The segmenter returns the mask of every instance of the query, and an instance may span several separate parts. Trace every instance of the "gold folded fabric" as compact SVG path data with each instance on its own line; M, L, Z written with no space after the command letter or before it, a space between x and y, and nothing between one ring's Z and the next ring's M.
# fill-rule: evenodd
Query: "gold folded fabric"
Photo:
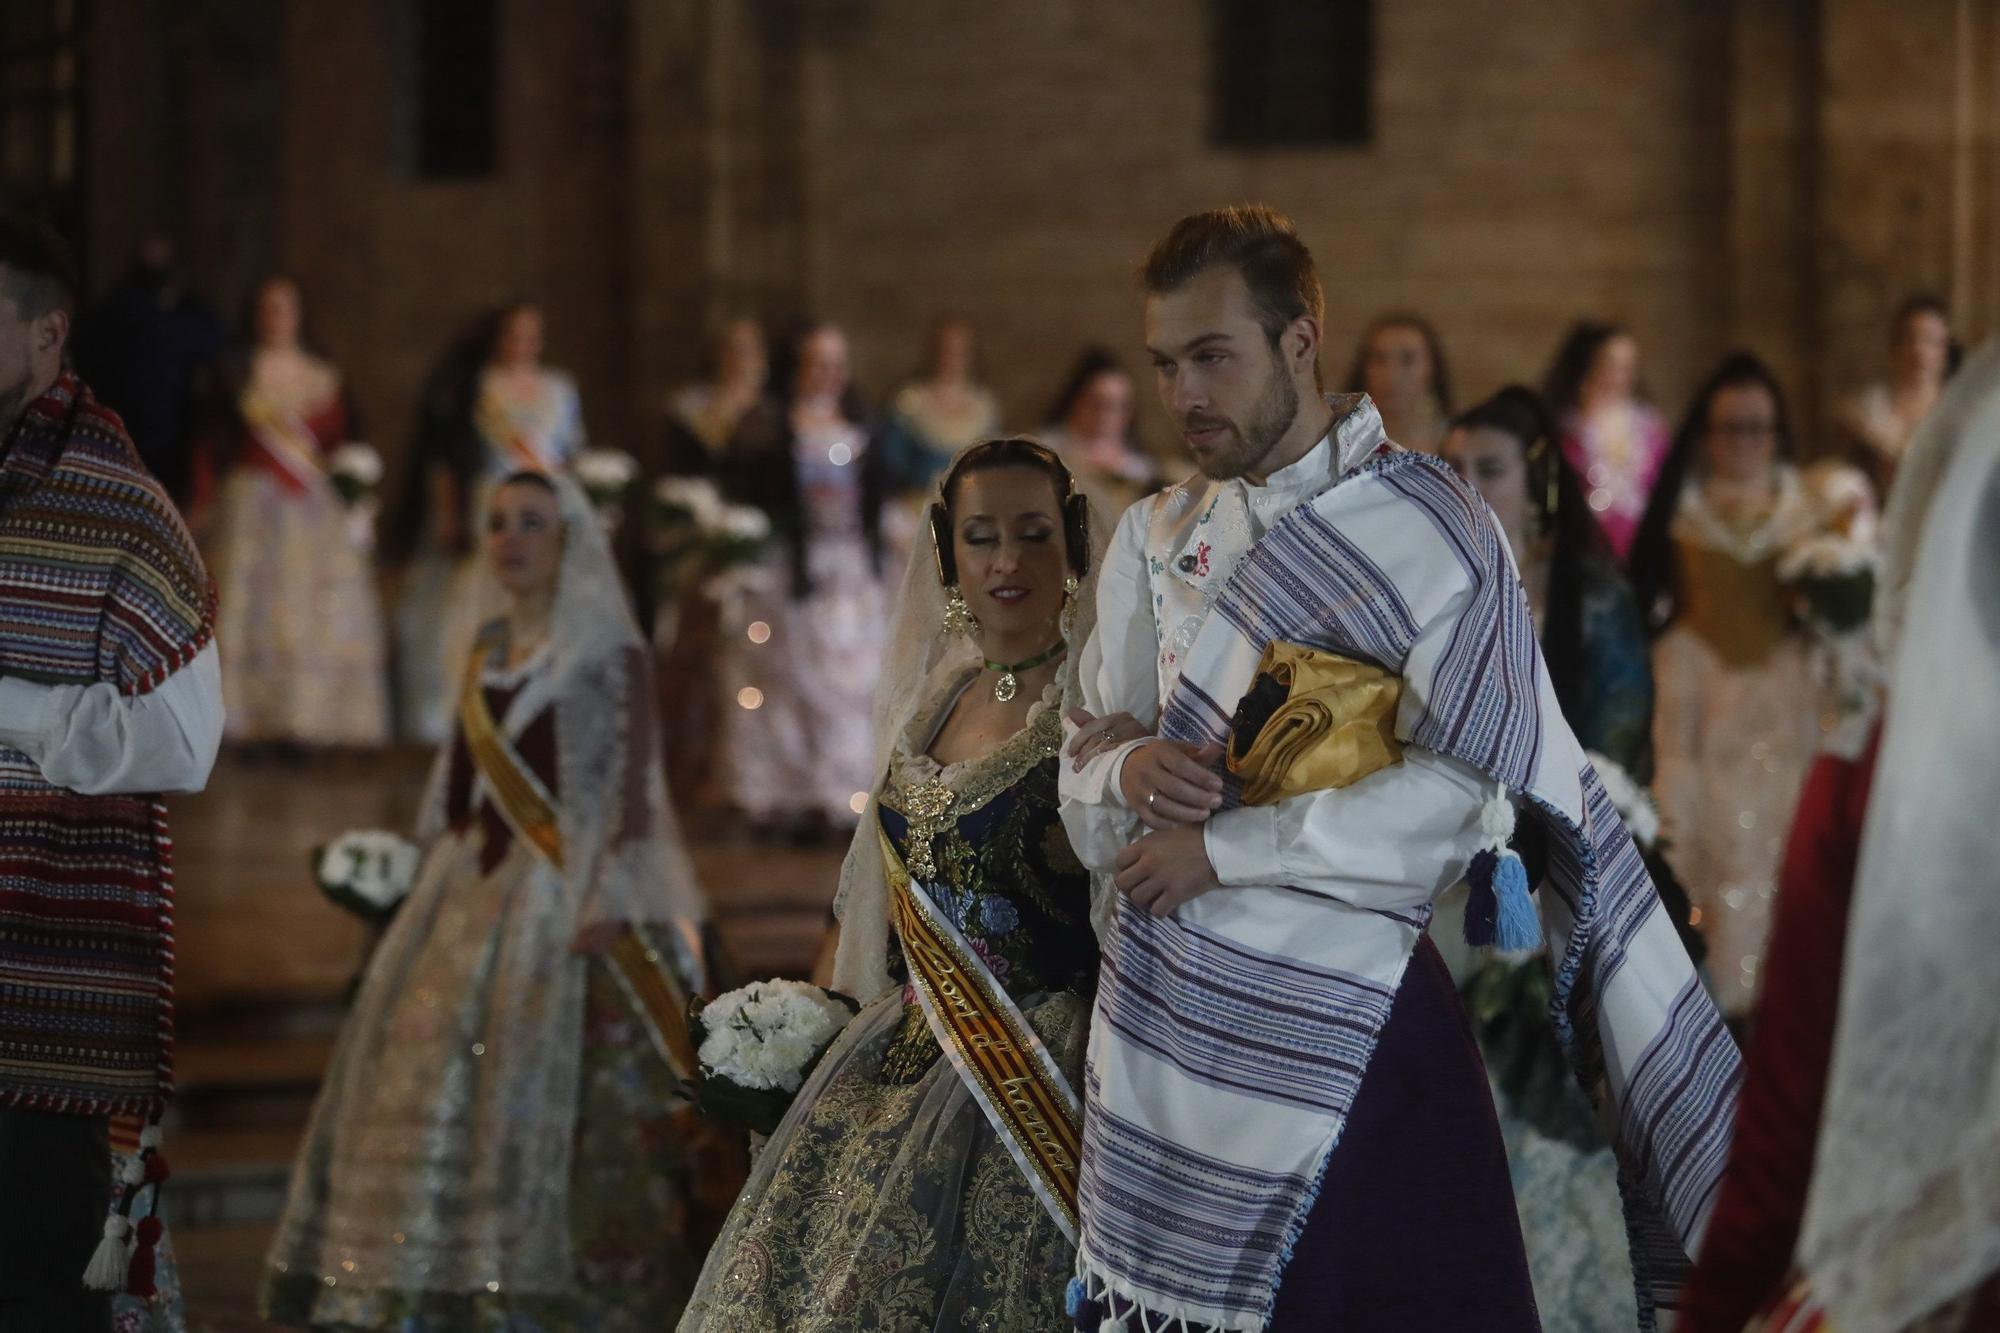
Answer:
M1366 662L1289 643L1275 641L1266 647L1257 675L1270 675L1287 694L1240 759L1232 742L1226 760L1229 770L1243 779L1243 802L1252 805L1270 804L1292 796L1344 787L1401 760L1403 747L1394 733L1402 678Z

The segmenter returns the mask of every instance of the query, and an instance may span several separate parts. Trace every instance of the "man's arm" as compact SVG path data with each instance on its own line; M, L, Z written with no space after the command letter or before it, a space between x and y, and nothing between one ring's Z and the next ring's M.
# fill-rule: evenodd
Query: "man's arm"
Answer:
M224 716L217 649L212 642L153 690L138 696L125 696L112 684L53 686L0 677L0 744L26 753L50 784L89 795L199 791L205 786L220 744Z
M1305 794L1265 806L1242 807L1213 815L1203 830L1205 847L1220 885L1285 885L1323 894L1366 908L1406 909L1421 906L1458 881L1483 841L1479 819L1480 807L1492 793L1492 784L1466 764L1445 755L1411 746L1400 761L1346 788Z
M1097 624L1077 663L1085 708L1098 717L1125 711L1150 731L1157 727L1159 711L1157 657L1159 652L1143 546L1152 502L1143 500L1127 509L1105 554L1096 589ZM1142 830L1138 820L1125 804L1118 779L1126 755L1146 738L1128 741L1094 754L1079 767L1066 754L1077 727L1065 721L1065 752L1060 764L1061 815L1076 854L1085 865L1098 871L1111 871L1118 853Z

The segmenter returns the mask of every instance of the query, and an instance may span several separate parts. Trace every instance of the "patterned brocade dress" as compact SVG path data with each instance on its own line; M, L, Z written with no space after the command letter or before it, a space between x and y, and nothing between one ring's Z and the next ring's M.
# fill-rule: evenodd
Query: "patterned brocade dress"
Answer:
M831 1047L761 1156L714 1249L681 1328L685 1330L786 1330L790 1333L914 1333L918 1330L1047 1330L1064 1328L1063 1295L1074 1253L942 1052L907 984L865 1006ZM1098 965L1087 874L1074 855L1058 815L1059 711L1050 700L1037 705L1026 727L987 755L942 767L922 753L966 679L918 714L897 748L879 801L883 828L906 863L924 843L937 870L938 904L1020 1007L1072 1085L1078 1086ZM907 969L892 937L891 975L903 982ZM929 820L945 788L951 808Z
M674 1116L673 1081L606 965L571 951L573 928L559 877L512 828L476 767L461 728L452 745L442 798L447 825L374 955L309 1127L263 1283L264 1316L282 1325L354 1333L650 1333L668 1326L683 1305L692 1267L684 1238L690 1172ZM481 675L486 702L536 779L559 800L557 708L532 702L550 663L547 650L508 670L496 651Z

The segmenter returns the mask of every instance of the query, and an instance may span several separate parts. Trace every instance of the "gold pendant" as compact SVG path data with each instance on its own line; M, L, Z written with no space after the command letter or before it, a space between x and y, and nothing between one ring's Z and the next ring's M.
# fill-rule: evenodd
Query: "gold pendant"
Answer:
M1011 671L1003 671L995 682L993 693L996 701L1003 703L1010 702L1016 695L1019 684Z

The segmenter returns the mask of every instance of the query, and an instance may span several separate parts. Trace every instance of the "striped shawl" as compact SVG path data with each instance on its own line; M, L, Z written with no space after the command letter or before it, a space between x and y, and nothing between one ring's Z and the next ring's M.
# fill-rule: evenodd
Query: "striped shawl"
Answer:
M83 795L48 784L27 754L0 746L0 1105L88 1115L152 1113L170 1093L172 1057L172 874L164 806L154 795ZM126 696L147 693L199 653L211 635L214 596L192 540L166 495L141 464L120 422L73 373L65 372L54 387L31 404L0 455L0 674L48 685L114 684Z
M1524 596L1496 527L1478 498L1435 459L1391 450L1279 520L1229 574L1163 702L1161 733L1186 742L1222 741L1267 643L1282 640L1375 663L1405 680L1396 734L1407 743L1453 757L1519 794L1551 846L1541 905L1557 970L1551 1017L1582 1086L1611 1097L1643 1322L1650 1329L1674 1292L1704 1226L1725 1154L1739 1075L1738 1054L1675 935L1630 837L1558 709ZM1309 1212L1428 912L1412 916L1298 894L1231 891L1199 900L1204 910L1161 918L1121 906L1107 941L1087 1077L1078 1296L1081 1324L1136 1305L1125 1328L1262 1330L1292 1246ZM1240 802L1240 785L1229 779L1224 804ZM1437 1256L1412 1254L1412 1275Z

